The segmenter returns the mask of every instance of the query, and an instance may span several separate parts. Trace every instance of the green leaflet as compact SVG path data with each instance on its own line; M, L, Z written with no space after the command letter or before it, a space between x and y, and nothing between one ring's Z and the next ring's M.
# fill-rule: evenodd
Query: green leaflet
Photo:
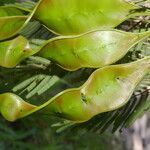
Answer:
M28 40L22 36L19 36L15 38L16 39L6 41L4 42L0 42L0 66L6 67L9 68L15 67L20 61L33 54L34 52L30 47Z
M143 39L150 35L150 32L136 33L128 33L121 31L116 30L112 30L106 31L97 30L90 32L77 36L61 36L51 39L47 41L43 44L42 43L39 49L31 47L25 38L21 37L21 41L23 41L27 44L26 46L31 51L23 51L24 45L20 45L24 42L19 42L20 38L18 38L8 41L0 43L0 66L11 68L18 64L22 60L27 57L34 54L34 53L39 52L38 55L44 58L50 59L66 70L73 71L83 67L97 68L105 66L113 63L117 61L125 55L129 50L132 47L138 42ZM14 44L14 42L20 44ZM10 61L13 62L14 63L10 63Z
M57 115L69 120L76 122L83 122L88 120L99 113L106 112L117 109L127 103L137 85L141 80L150 70L150 56L143 59L135 62L125 64L108 66L100 69L96 70L82 86L78 88L74 88L66 90L58 94L42 105L40 106L35 106L25 102L19 97L11 93L5 93L0 95L0 112L6 119L10 121L14 121L18 119L26 116L40 110L40 113Z
M41 22L51 31L58 34L65 35L75 35L94 30L107 28L111 28L115 27L125 20L132 17L142 15L146 15L150 14L150 11L146 11L139 7L132 4L128 3L123 0L103 0L99 1L95 0L82 0L82 2L78 0L66 0L64 3L64 0L40 0L36 6L32 11L26 8L19 6L1 6L0 9L0 40L4 40L9 38L17 34L27 25L31 18L35 18ZM26 12L25 14L22 12Z
M143 39L150 35L150 32L136 33L129 33L121 31L115 30L101 31L103 30L98 30L90 32L77 36L70 36L58 37L51 39L50 40L46 42L45 46L43 46L38 54L39 56L52 60L58 64L58 65L67 70L72 71L76 70L83 67L97 68L105 66L113 63L117 61L125 55L129 50L132 47L138 42Z

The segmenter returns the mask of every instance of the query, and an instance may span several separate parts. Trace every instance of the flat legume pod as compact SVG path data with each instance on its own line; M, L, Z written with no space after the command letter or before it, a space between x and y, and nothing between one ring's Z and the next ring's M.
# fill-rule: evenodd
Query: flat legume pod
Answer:
M62 92L53 97L48 101L40 106L36 106L28 103L24 101L16 95L11 93L6 93L0 94L0 112L6 119L10 121L14 121L18 119L29 115L37 111L41 113L52 115L56 115L75 122L83 122L88 120L94 116L100 113L106 112L117 109L121 107L128 102L134 90L137 85L142 79L150 70L150 56L135 62L124 64L108 66L97 70L93 72L93 73L85 83L81 87L69 89Z

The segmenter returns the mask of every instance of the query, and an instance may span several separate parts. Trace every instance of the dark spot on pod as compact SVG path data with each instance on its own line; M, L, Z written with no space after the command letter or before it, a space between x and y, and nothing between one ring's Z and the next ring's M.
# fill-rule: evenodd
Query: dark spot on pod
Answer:
M23 49L23 51L24 53L29 52L32 50L28 48L29 49L25 48L27 49Z
M83 102L87 103L87 99L85 94L81 93L81 98Z
M116 77L117 80L120 80L120 77Z

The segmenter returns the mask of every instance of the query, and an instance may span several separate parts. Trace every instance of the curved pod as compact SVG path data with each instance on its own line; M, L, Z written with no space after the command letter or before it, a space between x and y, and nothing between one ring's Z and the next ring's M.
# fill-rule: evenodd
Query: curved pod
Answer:
M140 9L140 7L134 5L123 0L70 0L41 0L34 14L34 17L39 20L51 31L57 34L64 35L75 35L87 32L93 30L108 28L113 28L117 26L125 20L131 17L133 17L139 15L150 14L150 12L145 12L141 11L141 12L134 11Z
M57 34L66 35L75 35L87 32L93 30L108 28L113 28L117 26L122 22L127 19L136 16L145 15L149 15L150 11L147 11L141 8L130 3L128 3L123 0L81 0L83 1L77 0L40 0L32 11L25 8L14 6L0 6L0 41L7 39L19 33L30 20L32 18L36 19L43 23L49 30Z
M67 70L73 71L83 67L99 68L113 63L117 61L125 55L129 50L132 47L138 42L143 39L150 35L150 32L136 33L129 33L117 30L101 31L103 30L98 30L90 32L77 36L70 36L58 37L50 40L46 42L46 43L40 50L38 54L39 56L52 60L58 64L58 65Z
M0 42L0 66L1 66L9 68L15 67L18 63L28 57L34 53L34 51L30 48L29 41L25 38L22 36L18 36L18 37L12 40L9 40L4 42Z
M25 102L19 97L11 93L0 94L0 112L6 119L10 121L14 121L20 118L24 117L37 111L39 111L43 113L56 115L75 122L83 122L88 120L94 116L100 113L106 112L117 109L127 103L131 96L134 90L137 85L142 79L150 70L150 56L141 60L134 62L126 64L108 66L100 69L96 70L82 86L78 88L74 88L66 90L58 94L42 105L38 106L35 106Z
M115 62L124 56L132 46L134 46L136 43L150 35L150 32L136 33L129 33L118 31L119 30L101 31L97 30L77 36L66 36L62 37L62 36L51 39L47 41L38 48L32 47L27 39L22 36L19 36L14 39L5 41L0 43L0 66L11 68L16 66L19 62L32 55L38 52L40 56L51 60L55 62L60 66L66 70L73 71L83 67L99 68L113 63Z

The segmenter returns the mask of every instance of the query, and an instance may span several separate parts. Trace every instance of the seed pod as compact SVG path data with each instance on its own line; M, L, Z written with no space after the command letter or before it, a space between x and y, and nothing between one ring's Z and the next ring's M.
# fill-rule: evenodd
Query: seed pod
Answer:
M66 70L73 71L83 67L96 68L102 67L113 63L117 61L125 55L129 50L132 47L138 42L143 39L150 35L150 32L136 33L128 33L121 31L117 30L113 30L105 31L98 30L90 32L77 36L60 36L49 40L37 48L31 46L26 38L20 36L12 40L7 41L3 42L0 42L0 66L11 68L17 65L21 61L27 57L39 52L38 55L44 58L50 59Z
M57 34L66 35L75 35L80 34L94 30L107 28L114 28L127 19L136 16L145 15L149 15L150 11L142 9L142 8L126 2L123 0L100 0L102 1L94 0L81 0L83 1L75 0L61 0L40 0L33 10L29 10L25 7L17 6L0 6L0 41L7 39L19 33L28 23L32 18L39 20L42 23L51 31Z
M83 122L88 120L94 116L100 113L111 111L119 108L128 102L134 90L137 85L141 80L150 70L150 56L143 59L135 62L125 64L115 65L109 66L96 70L82 86L78 88L74 88L66 90L58 94L45 103L40 106L34 106L24 101L19 97L13 94L9 93L5 93L0 95L0 112L6 119L10 121L14 121L18 119L26 116L33 113L33 112L40 111L40 113L53 114L75 122Z
M72 0L41 0L34 14L34 17L38 19L40 21L51 31L57 34L66 35L76 35L90 31L100 29L109 28L113 28L117 26L125 20L131 17L142 15L150 14L150 12L145 12L147 11L140 10L140 7L134 5L125 1L126 0Z
M72 36L58 37L50 40L46 42L46 43L41 49L39 53L39 56L52 60L58 64L58 65L67 70L72 71L76 70L83 67L97 68L105 66L113 63L117 61L125 55L129 50L132 47L138 42L143 39L150 35L150 32L136 33L129 33L117 30L109 30L107 31L98 30L90 32L77 36Z
M35 106L27 103L24 101L18 96L12 93L6 93L4 94L0 94L0 111L1 113L7 120L12 121L16 120L16 119L25 114L26 114L31 111L35 108Z
M9 68L15 67L18 63L27 57L33 54L34 53L32 49L30 47L28 40L22 36L18 36L18 37L12 40L7 41L3 42L0 42L0 66L6 67Z

